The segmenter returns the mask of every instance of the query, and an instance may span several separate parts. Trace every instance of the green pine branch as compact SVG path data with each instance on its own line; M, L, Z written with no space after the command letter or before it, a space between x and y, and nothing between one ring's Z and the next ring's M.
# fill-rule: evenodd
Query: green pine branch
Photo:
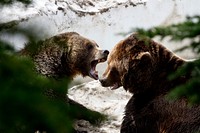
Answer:
M200 16L195 16L191 17L187 17L185 21L181 23L170 25L171 26L156 27L146 30L139 28L133 29L130 31L134 31L149 37L152 38L156 36L162 37L160 38L163 39L166 37L170 37L172 41L176 41L180 42L184 40L185 39L190 39L190 41L187 46L184 46L177 50L182 51L186 49L192 49L192 51L196 53L198 57L195 61L188 63L181 68L178 72L172 75L170 75L170 78L174 78L181 75L190 73L192 77L186 84L177 87L173 90L172 90L168 96L168 98L172 99L176 99L182 97L182 96L187 97L192 104L196 103L200 103L200 53Z

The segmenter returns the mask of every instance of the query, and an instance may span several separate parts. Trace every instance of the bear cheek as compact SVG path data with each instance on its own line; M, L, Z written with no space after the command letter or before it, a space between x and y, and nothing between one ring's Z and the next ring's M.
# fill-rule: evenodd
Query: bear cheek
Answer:
M112 86L114 84L114 80L113 80L115 77L114 78L112 72L111 74L112 70L111 72L109 68L108 67L103 75L103 79L102 77L100 80L102 86L107 87Z
M109 87L113 85L112 77L110 76L102 78L99 80L102 86L105 87Z

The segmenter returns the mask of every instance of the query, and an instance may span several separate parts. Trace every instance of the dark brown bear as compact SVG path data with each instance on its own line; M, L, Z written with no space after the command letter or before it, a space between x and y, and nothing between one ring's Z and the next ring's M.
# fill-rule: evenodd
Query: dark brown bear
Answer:
M35 44L27 44L20 52L21 55L29 56L33 60L37 72L48 77L58 79L66 77L72 79L77 75L88 76L94 79L98 79L98 73L96 70L96 66L98 63L106 61L109 51L105 50L101 50L95 42L84 37L75 32L68 32L66 33L60 34L52 37L43 41L41 41ZM47 88L49 89L45 89L45 94L52 99L58 99L65 102L68 108L69 105L79 109L76 119L84 119L94 123L94 116L98 120L103 118L101 114L95 111L91 111L82 105L68 98L65 93L61 93L51 88ZM87 113L91 113L91 117L88 117Z
M189 75L181 76L176 79L172 81L168 81L168 75L175 72L178 68L187 62L177 56L161 45L149 39L144 38L137 34L132 34L127 38L118 43L114 48L110 54L108 58L108 66L104 74L104 78L99 80L104 87L112 86L112 89L116 89L122 85L126 91L127 90L133 94L132 98L131 98L126 106L124 119L121 126L121 133L193 133L200 132L200 105L194 105L193 107L189 107L186 99L182 98L173 102L166 100L166 96L169 92L172 89L176 86L184 83L188 81Z

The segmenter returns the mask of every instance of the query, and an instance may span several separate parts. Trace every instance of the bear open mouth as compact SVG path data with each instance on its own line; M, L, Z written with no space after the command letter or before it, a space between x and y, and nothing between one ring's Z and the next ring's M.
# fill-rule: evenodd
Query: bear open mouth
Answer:
M120 84L116 82L117 83L115 83L111 86L111 90L115 90L119 88L121 85Z
M94 79L96 80L100 79L98 77L98 71L96 71L96 65L99 63L104 62L108 59L106 58L107 57L96 60L93 60L91 63L91 68L89 72L89 76Z

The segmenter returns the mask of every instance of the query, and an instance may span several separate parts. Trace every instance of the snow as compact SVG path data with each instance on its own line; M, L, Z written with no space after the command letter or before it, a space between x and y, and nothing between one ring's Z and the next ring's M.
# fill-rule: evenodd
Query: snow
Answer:
M184 20L185 16L190 15L196 15L200 14L199 6L200 1L194 0L149 0L75 0L33 0L32 4L25 6L19 2L15 2L13 5L7 6L0 6L0 24L13 21L19 21L18 26L24 28L35 27L36 33L43 39L50 36L64 32L73 31L77 32L86 37L95 40L101 48L111 50L117 42L124 38L123 36L117 36L118 33L127 32L132 28L148 28L161 25L162 26L180 22ZM108 88L101 87L98 81L91 81L91 79L79 77L76 81L87 82L73 87L69 91L68 96L76 101L93 110L109 115L109 119L97 127L91 125L85 121L78 121L76 125L78 129L86 130L90 133L118 133L123 116L125 106L132 95L121 88L113 91ZM18 49L22 48L27 40L27 38L22 35L11 35L4 33L0 35L1 39L7 40L13 44ZM176 49L179 45L167 41L162 43L167 47L172 50ZM102 63L97 66L97 70L99 71L99 76L101 76L106 67L106 63ZM191 58L193 57L192 53L187 51L179 56L186 58ZM43 32L48 30L48 33Z
M132 5L143 4L146 2L143 0L75 0L77 1L73 0L69 0L68 4L70 8L76 12L91 13L98 13L98 12L102 13L106 11L111 8L115 8L120 5Z
M107 11L111 8L116 8L120 5L122 5L126 6L131 5L135 6L138 4L143 4L147 1L145 0L34 0L30 5L26 6L23 4L19 2L15 2L11 5L7 6L0 6L0 15L1 13L0 19L0 23L3 23L11 21L16 20L28 19L38 15L40 15L57 14L59 10L61 10L65 13L69 11L70 10L74 12L79 15L79 16L88 14L93 15L96 13L102 13Z
M116 90L112 90L109 88L105 88L100 85L99 81L95 80L90 82L81 84L82 85L75 86L70 89L69 88L68 97L82 104L88 108L96 111L100 112L109 116L108 120L107 120L99 125L101 126L96 127L91 125L87 122L82 120L77 122L76 126L75 127L80 130L87 131L90 133L118 133L120 130L120 126L123 119L124 109L124 108L131 96L131 94L125 91L122 87Z
M14 21L20 22L17 26L28 28L31 23L32 27L35 23L40 23L39 27L41 26L41 29L45 27L44 24L47 24L47 28L50 34L56 34L55 31L61 31L67 28L67 24L71 26L81 19L80 18L86 15L90 15L101 14L113 8L118 8L118 6L135 6L138 4L144 4L146 1L138 0L133 1L131 0L61 0L34 0L32 4L26 6L19 2L15 2L15 3L9 6L4 6L0 7L0 23L4 23ZM76 101L93 110L100 112L109 116L108 120L102 123L97 127L92 125L88 122L83 120L77 121L75 127L80 130L88 131L90 133L117 133L120 131L120 127L123 116L124 108L127 102L131 95L127 92L125 92L123 88L113 91L108 88L101 87L100 83L97 81L92 81L87 83L86 83L75 86L70 89L69 90L68 96L72 99ZM27 39L20 35L16 35L12 36L6 33L1 33L0 37L4 40L8 40L12 44L18 43L16 47L22 47L23 41ZM53 22L56 26L52 28L52 22ZM38 33L43 34L39 30ZM64 27L60 27L62 24ZM51 27L51 29L48 28Z
M45 0L36 0L31 4L27 6L29 7L27 7L23 4L19 2L15 2L11 5L3 6L0 5L0 15L1 13L0 19L0 23L4 23L16 20L28 19L31 18L37 14L40 10L41 9L45 6Z

